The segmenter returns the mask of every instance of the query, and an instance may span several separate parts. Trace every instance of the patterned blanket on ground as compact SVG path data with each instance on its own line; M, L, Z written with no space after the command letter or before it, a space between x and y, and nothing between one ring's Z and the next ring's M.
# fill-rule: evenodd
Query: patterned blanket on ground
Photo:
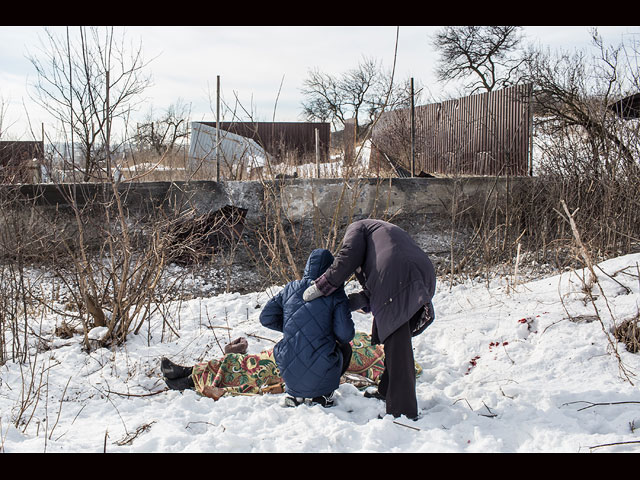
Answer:
M192 376L194 381L196 391L200 394L216 400L225 394L238 395L257 395L265 393L282 393L284 389L283 383L271 349L255 354L228 353L221 358L194 365ZM352 342L352 357L348 368L343 380L361 387L378 383L380 376L384 370L384 351L382 345L371 345L371 340L368 334L361 332L357 332ZM422 371L421 366L415 363L416 376L420 375Z

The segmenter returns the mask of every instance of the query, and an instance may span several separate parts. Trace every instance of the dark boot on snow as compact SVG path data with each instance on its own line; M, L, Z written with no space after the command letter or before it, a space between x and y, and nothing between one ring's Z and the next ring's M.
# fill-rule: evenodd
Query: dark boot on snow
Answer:
M385 396L384 396L376 389L377 390L369 391L365 391L364 393L364 397L367 398L374 398L380 400L385 401Z
M186 367L175 364L165 357L161 358L161 370L164 376L168 379L177 379L186 377L192 374L193 367Z
M335 398L333 394L326 395L310 398L294 397L290 396L285 397L284 406L289 407L296 407L304 404L310 406L318 404L325 408L329 408L335 406Z

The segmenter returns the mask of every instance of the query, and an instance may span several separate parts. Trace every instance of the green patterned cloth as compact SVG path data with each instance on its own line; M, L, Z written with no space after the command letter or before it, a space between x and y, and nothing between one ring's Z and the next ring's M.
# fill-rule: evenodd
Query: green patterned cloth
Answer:
M192 376L196 391L200 394L216 399L225 394L238 395L256 395L264 393L282 393L284 389L283 383L271 349L257 354L242 354L234 353L226 354L221 358L194 365ZM371 338L367 333L357 332L351 343L352 347L352 355L347 374L352 374L363 377L377 384L384 369L384 351L382 345L371 345ZM420 375L422 371L420 365L416 363L416 376Z

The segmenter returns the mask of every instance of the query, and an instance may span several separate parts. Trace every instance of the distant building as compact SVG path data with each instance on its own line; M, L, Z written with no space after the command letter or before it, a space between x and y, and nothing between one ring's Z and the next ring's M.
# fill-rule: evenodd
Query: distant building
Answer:
M609 105L608 108L613 111L622 118L629 119L640 118L640 93L636 93Z
M38 183L40 180L40 168L44 155L44 145L42 141L0 141L0 184L29 183Z
M244 169L248 171L263 167L267 161L274 163L288 162L296 164L302 164L318 155L321 162L328 162L331 137L330 123L320 122L220 122L219 138L220 142L218 153L220 160L221 169ZM216 165L216 122L192 122L189 158L192 168L205 165Z
M189 156L190 168L193 171L214 165L220 159L221 170L225 168L232 168L236 171L242 170L249 174L255 169L263 167L269 155L259 144L249 138L220 129L219 135L215 126L200 122L192 122ZM220 145L216 149L216 143L219 139Z

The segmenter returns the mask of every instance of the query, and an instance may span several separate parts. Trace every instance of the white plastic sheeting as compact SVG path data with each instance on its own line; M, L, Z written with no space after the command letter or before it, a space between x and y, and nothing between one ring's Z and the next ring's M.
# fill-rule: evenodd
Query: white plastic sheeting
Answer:
M264 149L253 140L221 129L219 135L219 151L221 167L230 166L236 168L240 166L248 170L264 166L268 155ZM216 165L216 128L194 121L192 125L189 157L190 167L194 170L202 166Z

